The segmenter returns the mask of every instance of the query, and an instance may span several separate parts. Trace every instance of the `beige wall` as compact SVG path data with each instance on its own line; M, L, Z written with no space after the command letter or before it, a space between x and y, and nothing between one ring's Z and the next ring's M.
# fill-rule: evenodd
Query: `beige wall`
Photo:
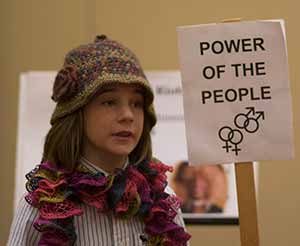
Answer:
M83 0L53 0L49 1L31 0L1 0L0 7L1 42L0 76L1 80L0 101L1 124L0 159L3 168L1 173L0 186L1 201L0 218L0 245L5 245L12 217L13 194L14 188L15 148L18 94L18 77L21 71L36 70L51 70L58 69L67 50L87 40L92 40L95 34L105 33L113 38L121 41L134 50L140 59L145 69L178 69L177 35L175 29L177 25L217 22L226 18L241 17L247 20L281 18L286 20L292 94L293 98L296 153L297 159L289 161L262 162L260 166L259 185L259 222L261 245L275 246L288 245L300 245L299 229L300 225L300 198L299 189L300 185L299 128L299 84L300 74L297 70L300 64L297 55L300 35L298 31L299 21L299 6L298 1L283 1L259 0L245 1L237 0L217 1L185 0L187 1L159 0L146 1L140 0L117 1ZM232 226L188 226L188 230L193 234L192 245L229 246L239 245L239 228Z

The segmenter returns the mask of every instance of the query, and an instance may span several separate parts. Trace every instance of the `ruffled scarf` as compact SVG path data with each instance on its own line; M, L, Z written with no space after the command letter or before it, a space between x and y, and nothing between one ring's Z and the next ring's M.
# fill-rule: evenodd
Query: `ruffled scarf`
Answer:
M73 220L74 216L80 216L84 211L78 204L83 203L96 208L98 212L105 213L113 212L115 216L127 219L137 216L144 222L146 237L140 238L149 246L185 246L190 238L189 234L185 232L184 228L176 224L174 220L180 206L179 198L174 195L170 195L164 192L167 182L166 171L172 171L172 167L159 163L144 161L137 165L129 165L124 169L116 169L113 175L106 176L101 172L94 173L82 164L79 164L74 172L68 172L48 162L42 163L25 176L28 180L26 186L28 193L25 198L30 205L39 209L39 215L34 223L34 227L42 234L38 245L54 245L67 246L75 244L76 236Z

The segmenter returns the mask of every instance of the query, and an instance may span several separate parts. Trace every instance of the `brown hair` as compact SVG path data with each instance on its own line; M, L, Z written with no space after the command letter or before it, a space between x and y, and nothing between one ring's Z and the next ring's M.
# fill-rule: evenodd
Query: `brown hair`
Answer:
M76 111L56 121L52 126L46 136L44 146L43 157L42 161L48 161L71 172L76 166L82 153L84 132L84 123L83 108L81 108ZM136 147L129 155L129 161L131 164L135 164L145 159L151 160L152 156L152 148L150 131L151 131L152 126L150 114L144 109L144 123L142 135Z

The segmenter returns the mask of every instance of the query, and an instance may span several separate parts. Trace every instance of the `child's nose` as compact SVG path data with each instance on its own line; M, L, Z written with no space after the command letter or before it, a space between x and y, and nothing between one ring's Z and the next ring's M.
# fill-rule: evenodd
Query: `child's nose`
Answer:
M133 109L129 106L131 105L124 105L121 107L120 114L120 120L132 121L134 117Z

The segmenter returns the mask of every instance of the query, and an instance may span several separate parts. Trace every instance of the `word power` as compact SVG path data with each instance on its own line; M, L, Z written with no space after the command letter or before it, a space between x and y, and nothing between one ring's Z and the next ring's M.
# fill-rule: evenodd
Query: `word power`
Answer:
M245 52L260 51L258 50L264 51L265 49L263 45L264 43L264 39L260 37L255 38L234 39L228 40L218 40L211 42L200 42L200 55L204 55L205 52L210 51L210 53L217 54L222 54L223 52L232 53Z

